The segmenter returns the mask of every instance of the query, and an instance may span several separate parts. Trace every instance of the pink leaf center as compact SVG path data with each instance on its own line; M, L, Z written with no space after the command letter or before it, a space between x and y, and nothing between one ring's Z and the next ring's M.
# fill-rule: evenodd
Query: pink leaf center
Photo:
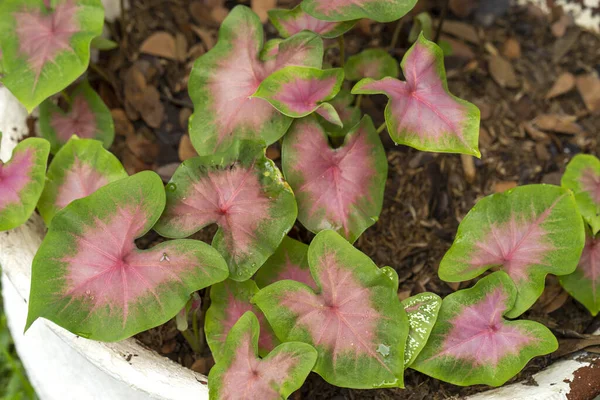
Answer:
M600 239L596 239L588 237L580 259L579 266L578 268L582 270L585 278L591 280L593 300L596 302L598 278L600 277Z
M279 387L289 378L288 373L297 363L293 356L282 352L277 354L273 357L263 360L257 358L254 353L251 338L251 334L247 333L238 345L236 349L236 354L232 363L224 375L222 380L221 399L226 400L249 399L277 399L282 398L275 389Z
M358 8L362 9L370 3L380 2L384 2L391 3L397 0L315 0L316 6L317 11L324 14L328 16L335 14L339 14L343 13L344 9L349 6L354 6Z
M280 20L281 25L290 36L303 31L304 30L309 30L318 34L325 34L335 29L338 23L319 20L305 13L301 13L299 17Z
M28 60L31 70L36 74L35 81L36 85L43 68L47 62L53 62L62 51L73 51L69 44L73 35L80 30L76 15L79 9L74 0L66 0L56 6L54 11L47 15L41 10L25 10L15 13L16 31L19 41L19 50Z
M108 183L107 179L90 165L82 162L76 158L72 166L64 175L63 184L59 186L56 201L56 206L61 209L65 207L74 200L88 196L95 192L99 188L104 186Z
M339 355L350 353L356 356L367 355L375 360L388 370L389 368L377 352L379 343L374 343L378 323L386 318L371 306L369 287L363 287L348 268L342 267L336 257L335 253L330 252L325 254L319 262L319 279L322 289L320 294L311 294L307 296L305 291L289 293L282 300L282 304L298 316L296 324L308 330L312 337L316 346L322 346L332 353L334 365Z
M316 285L312 277L309 269L303 269L297 264L292 262L289 256L286 251L286 260L285 264L279 273L277 277L272 281L274 282L287 279L292 280L303 283L310 287L316 291L317 289Z
M70 139L72 135L76 135L81 138L86 138L90 139L95 137L97 128L96 117L85 98L81 95L74 99L71 110L65 114L58 113L54 113L51 118L50 124L55 131L58 139L62 142L66 142Z
M497 224L491 223L488 233L474 245L476 249L470 262L471 268L475 269L486 266L501 265L514 281L528 279L528 268L537 265L544 265L544 260L547 253L555 249L554 245L545 238L549 233L542 227L556 203L545 211L537 219L533 211L531 217L513 215L509 221Z
M30 174L34 164L33 154L33 150L29 149L15 154L9 163L3 165L0 160L0 212L10 204L20 203L20 193L31 181Z
M221 342L225 342L228 333L238 320L248 311L252 311L258 319L260 326L259 346L261 349L272 350L274 347L274 341L267 328L267 324L263 313L256 311L251 303L247 301L243 301L233 296L233 294L229 293L227 302L226 317L222 324L223 328L222 336L218 337Z
M588 193L589 193L593 201L600 204L600 176L596 174L594 170L590 167L583 170L581 176L580 181L582 189Z
M273 98L282 103L293 112L300 114L310 113L317 107L319 103L325 100L332 92L337 80L335 75L321 80L316 78L309 79L295 78L289 82L282 84L278 93Z
M297 155L296 170L304 176L304 184L298 189L299 193L306 192L311 200L309 216L314 215L319 209L324 209L327 222L320 228L329 229L342 227L346 235L350 233L349 220L349 214L353 206L366 217L372 217L360 209L357 200L370 196L365 189L369 187L372 178L376 173L372 160L372 147L367 140L367 134L366 129L362 128L342 147L335 149L330 147L326 138L316 123L305 122L302 128L301 140L293 146Z
M501 288L497 288L477 304L467 306L451 321L452 327L445 340L441 352L434 357L451 356L462 360L469 361L476 366L489 366L496 367L501 359L506 356L518 354L521 348L536 340L517 327L506 325L502 319L502 315L506 309L507 296Z

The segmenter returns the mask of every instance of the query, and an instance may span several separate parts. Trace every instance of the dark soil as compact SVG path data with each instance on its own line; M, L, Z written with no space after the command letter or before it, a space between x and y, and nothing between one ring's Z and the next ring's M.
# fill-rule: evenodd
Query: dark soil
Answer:
M453 155L426 153L393 144L386 133L382 133L390 167L383 210L378 222L360 237L356 245L380 266L391 265L400 277L399 297L403 299L426 290L444 296L473 283L449 284L438 279L437 270L440 260L451 244L460 220L480 198L512 186L543 182L557 184L566 164L575 153L583 152L600 155L600 114L589 111L576 88L551 100L545 100L546 93L564 71L579 76L600 70L600 38L570 25L560 39L551 34L551 23L534 9L514 8L496 20L491 27L483 28L468 19L461 21L475 28L476 37L448 35L460 48L447 61L449 87L454 94L477 104L482 110L481 160ZM130 173L152 168L167 180L181 160L194 152L184 138L192 106L187 93L187 78L194 60L214 45L219 24L223 17L219 4L231 9L235 1L203 0L192 5L192 0L135 0L125 19L110 26L121 48L103 53L90 79L114 113L118 135L112 150L119 156ZM293 399L440 399L465 396L488 388L483 386L463 388L441 382L409 369L406 373L406 389L358 390L341 389L328 384L313 373ZM593 332L600 324L580 305L566 295L554 279L548 279L547 289L540 301L523 317L541 322L553 330L559 338ZM210 353L195 355L171 322L137 336L143 343L185 366L206 374L211 364ZM361 25L348 34L346 41L349 55L371 47L388 47L395 24L376 24L371 26ZM157 30L184 37L183 57L176 61L139 53L142 42ZM507 39L520 44L520 55L509 62L515 72L516 83L503 88L491 76L489 68L491 58L504 53ZM575 133L564 134L534 128L531 121L542 114L571 115L580 129ZM376 123L382 123L386 98L374 96L362 100L363 111L372 115ZM549 356L533 359L514 381L531 379L531 375L554 361ZM390 50L400 60L409 45L405 39L410 28L410 18L406 18L397 49ZM297 225L289 235L308 242L312 235ZM339 53L334 45L327 53L327 60L334 65L339 63ZM209 230L198 237L209 242L215 230ZM147 244L161 239L155 235L144 238ZM279 0L279 7L288 7L295 2ZM268 35L274 36L273 27L267 27ZM434 6L430 9L435 16L439 11ZM143 86L153 87L148 95ZM269 152L277 157L276 147Z

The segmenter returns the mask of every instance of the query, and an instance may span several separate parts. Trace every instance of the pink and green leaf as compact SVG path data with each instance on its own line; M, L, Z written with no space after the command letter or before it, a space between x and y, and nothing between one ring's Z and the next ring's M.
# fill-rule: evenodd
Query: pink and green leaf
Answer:
M226 279L228 275L227 265L218 252L203 242L192 240L178 240L163 242L147 250L139 250L133 241L149 231L159 218L165 206L165 193L161 178L153 172L146 171L108 184L87 197L74 201L56 214L44 239L33 261L31 290L26 329L38 318L43 317L80 336L103 341L118 341L169 321L185 306L191 293Z
M576 155L569 163L563 176L561 182L562 186L573 191L580 212L587 223L591 226L593 235L596 235L600 230L600 160L592 155Z
M45 100L40 106L40 125L41 135L50 141L52 155L56 153L74 134L83 139L95 139L101 142L107 150L113 143L115 133L113 120L110 111L99 96L87 82L81 82L71 94L72 103L70 105L69 110L65 112L50 99Z
M529 308L543 292L546 274L562 275L569 274L576 269L585 241L582 217L578 213L573 194L566 189L550 185L528 185L486 197L479 201L460 223L454 243L440 263L439 272L440 279L450 282L458 282L473 279L492 267L506 272L516 284L518 296L514 306L506 310L508 318L516 318Z
M600 312L600 236L594 237L587 228L586 231L586 242L576 270L572 274L560 276L559 280L564 289L574 298L586 307L594 317Z
M113 154L103 148L101 142L90 139L78 139L75 135L58 152L49 166L44 189L38 203L38 210L48 227L55 214L73 201L90 195L100 188L111 182L124 178L128 176L123 166Z
M402 304L407 315L410 328L409 330L407 342L405 350L404 367L407 368L414 362L419 354L426 344L429 338L437 319L438 313L442 303L442 299L437 295L433 293L421 293L404 300Z
M351 129L344 139L343 146L331 149L328 139L328 135L314 117L296 121L284 139L282 149L282 164L284 173L296 196L299 210L298 220L309 230L316 233L325 229L334 230L353 243L365 230L376 222L382 209L384 188L387 177L387 160L383 146L370 118L366 115L360 124Z
M353 128L360 123L362 114L360 108L353 105L355 98L350 92L349 90L343 89L328 103L334 107L342 123L342 127L331 123L325 120L324 118L317 114L317 119L330 137L340 137L344 136Z
M223 351L216 364L211 370L209 376L209 395L211 400L226 400L249 399L274 400L286 399L295 391L300 388L314 365L317 355L315 349L305 343L293 342L284 343L278 346L264 358L258 358L258 347L260 328L259 321L252 312L246 312L232 328L223 347Z
M307 257L308 251L308 245L293 239L286 236L277 250L261 267L256 274L254 278L259 288L263 288L275 282L288 279L303 283L314 290L318 289L311 275Z
M366 18L374 20L378 22L390 22L398 20L409 12L416 4L418 0L304 0L301 4L302 9L307 13L320 20L329 21L348 21Z
M288 66L275 72L266 78L260 85L253 97L261 98L269 102L276 109L284 115L294 118L301 118L316 112L329 122L341 126L342 122L333 106L324 102L334 98L341 88L344 78L344 71L340 68L322 70L315 68Z
M290 10L282 9L268 10L269 19L282 37L286 38L306 30L313 32L324 38L329 39L335 38L344 34L355 26L356 21L330 22L317 19L303 11L300 5Z
M397 78L399 74L399 65L395 58L390 55L387 51L379 48L374 49L369 49L348 58L344 67L346 79L350 81L358 81L364 78L369 78L377 80L387 77Z
M284 181L281 173L272 161L266 158L264 146L260 143L245 141L236 141L228 154L198 157L187 160L178 168L167 186L167 206L165 212L154 229L165 237L179 238L186 237L211 224L217 224L219 228L211 243L225 258L229 266L231 280L242 281L249 279L256 271L276 250L284 237L294 224L297 214L297 208L293 193L288 184Z
M493 386L500 386L514 376L534 357L551 353L558 348L557 340L546 327L536 322L523 320L509 321L502 318L512 307L517 297L517 291L510 277L502 271L498 271L480 280L473 288L459 291L449 295L443 300L436 323L428 341L411 368L440 380L463 386L482 384Z
M211 304L206 314L205 325L205 332L207 341L216 362L220 361L227 336L232 328L246 312L252 311L258 319L260 326L260 334L258 343L260 355L265 355L275 348L279 343L261 311L249 301L260 290L253 280L249 280L242 282L237 282L229 280L211 286L210 292Z
M3 0L0 4L0 44L4 74L1 81L19 100L30 112L44 100L65 88L87 69L90 57L90 44L93 38L101 34L104 20L104 10L100 0L55 0L47 3L43 0Z
M385 113L388 132L395 142L426 151L469 154L479 157L478 145L480 113L476 106L451 94L448 89L444 64L444 56L442 50L434 43L428 40L421 34L415 43L404 56L401 65L406 81L402 81L389 77L378 81L366 78L357 83L351 92L355 94L385 94L390 98Z
M37 138L30 138L24 140L16 146L9 161L5 165L0 159L0 231L12 229L26 222L34 211L45 184L45 175L50 146L46 140Z
M262 139L268 144L273 143L283 136L291 124L291 119L278 112L265 100L252 97L263 80L273 72L290 65L320 68L322 64L323 50L323 40L314 33L306 32L300 33L280 42L277 48L273 47L276 42L271 43L267 53L263 52L263 27L257 15L246 6L236 6L229 14L221 26L217 44L208 52L196 60L189 81L189 93L196 111L190 122L190 133L192 142L199 155L207 155L228 151L234 141L241 139Z
M328 382L338 386L354 388L403 387L404 350L408 332L408 323L406 314L397 297L398 279L394 270L388 267L380 269L364 254L355 248L342 237L333 231L323 231L314 238L308 250L308 257L311 273L319 289L315 291L303 283L287 280L277 282L262 289L253 300L264 313L279 339L283 341L297 341L307 343L315 347L319 354L314 370Z

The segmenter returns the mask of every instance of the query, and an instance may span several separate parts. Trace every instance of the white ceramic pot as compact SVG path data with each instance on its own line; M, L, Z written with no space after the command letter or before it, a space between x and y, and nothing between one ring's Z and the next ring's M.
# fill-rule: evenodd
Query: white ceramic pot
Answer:
M30 285L32 260L45 234L44 224L38 215L34 215L25 225L8 232L0 232L0 264L2 268L2 279L4 304L15 345L33 385L41 400L78 400L85 399L110 400L167 399L171 400L208 399L207 381L205 377L179 365L145 347L133 338L117 343L103 343L80 338L44 319L37 320L24 336L23 332L26 316ZM550 400L565 399L575 385L582 384L581 375L591 368L600 368L600 357L581 353L560 361L534 376L538 386L515 384L476 395L470 399L515 399ZM26 111L5 87L0 87L0 130L4 133L0 150L0 158L6 162L18 141L28 134ZM119 15L119 0L105 0L108 16L115 17Z

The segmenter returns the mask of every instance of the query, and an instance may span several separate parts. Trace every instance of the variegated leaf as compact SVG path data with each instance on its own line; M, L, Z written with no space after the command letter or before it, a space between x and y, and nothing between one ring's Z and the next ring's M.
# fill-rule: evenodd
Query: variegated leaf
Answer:
M344 67L346 78L351 81L358 81L364 78L369 78L377 80L387 77L397 78L399 74L399 69L398 62L385 50L378 48L365 50L348 58Z
M391 22L399 19L408 13L416 4L418 0L304 0L301 4L303 10L318 19L326 21L346 21L366 18L374 20L378 22Z
M437 319L438 313L442 303L442 299L437 295L433 293L420 293L401 302L407 315L410 327L405 352L404 367L407 368L413 363L427 342Z
M354 27L357 21L330 22L317 19L310 15L304 12L300 6L297 6L291 10L281 9L275 9L268 11L269 19L282 37L286 38L306 30L314 32L327 39L335 38L342 35Z
M569 163L563 176L561 182L562 186L573 191L579 210L583 217L590 226L594 235L600 231L600 160L592 155L586 155L578 154Z

